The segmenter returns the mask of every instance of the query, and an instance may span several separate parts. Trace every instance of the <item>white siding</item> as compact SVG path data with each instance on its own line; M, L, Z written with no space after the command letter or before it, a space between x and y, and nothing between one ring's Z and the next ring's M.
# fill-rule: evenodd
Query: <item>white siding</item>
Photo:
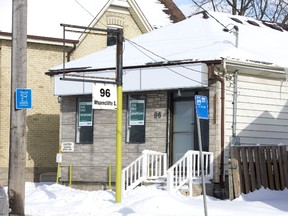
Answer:
M240 139L240 144L243 145L268 144L288 144L288 88L287 83L280 80L274 80L257 77L250 77L242 75L238 75L238 93L236 134ZM232 115L233 111L232 107L233 91L233 85L229 86L227 82L226 93L225 127L226 139L225 138L226 144L229 144L232 134Z

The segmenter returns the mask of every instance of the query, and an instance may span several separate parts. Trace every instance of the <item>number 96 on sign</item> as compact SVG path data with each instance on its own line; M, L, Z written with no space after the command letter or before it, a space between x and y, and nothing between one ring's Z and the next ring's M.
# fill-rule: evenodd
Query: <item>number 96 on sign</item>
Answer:
M117 109L117 102L116 104L117 98L117 88L116 84L108 84L98 83L94 83L93 86L93 93L92 97L93 101L92 105L93 109L108 109L113 110Z

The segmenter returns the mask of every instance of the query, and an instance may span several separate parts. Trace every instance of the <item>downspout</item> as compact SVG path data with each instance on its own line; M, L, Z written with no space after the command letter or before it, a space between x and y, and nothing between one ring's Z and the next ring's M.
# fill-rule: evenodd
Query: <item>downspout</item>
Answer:
M236 135L237 119L237 105L238 89L238 75L237 70L234 74L234 84L233 97L233 101L232 103L233 107L233 111L232 128L232 140L233 138L232 145L240 144L239 143L239 139L238 141Z
M214 68L215 67L214 64L210 64L208 67L209 73L211 78L214 78L218 80L221 84L221 123L221 136L220 145L221 149L220 168L220 187L223 188L224 188L224 119L225 101L225 92L224 79L215 73Z
M69 50L67 52L67 62L70 62L70 59L72 54L76 49L76 45L77 44L73 43L73 47Z

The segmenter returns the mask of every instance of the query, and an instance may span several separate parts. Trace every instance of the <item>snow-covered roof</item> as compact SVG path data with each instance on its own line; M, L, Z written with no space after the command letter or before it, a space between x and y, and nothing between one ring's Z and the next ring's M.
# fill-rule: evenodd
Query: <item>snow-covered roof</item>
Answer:
M62 26L61 28L59 23L74 24L72 25L88 26L99 13L107 4L122 4L123 8L127 4L126 0L48 0L30 0L26 2L28 6L27 12L28 26L27 30L29 35L36 35L41 36L62 38L63 34ZM139 5L142 12L145 15L151 26L158 27L166 25L171 22L168 15L162 11L166 8L157 0L134 0ZM11 32L12 26L12 0L0 0L0 31ZM75 38L75 34L71 34L70 39L79 39ZM127 0L128 2L133 0Z
M157 62L180 61L205 61L227 59L238 60L242 62L258 63L283 67L288 67L288 45L287 41L288 37L288 32L279 28L278 30L259 21L250 18L222 13L210 12L209 14L205 13L200 13L185 20L139 36L131 40L125 40L123 58L123 67L145 65ZM116 63L115 54L115 47L109 47L103 50L70 62L66 64L65 68L88 67L92 69L107 68L114 67ZM61 69L61 65L52 68L52 70ZM223 31L224 28L232 31Z

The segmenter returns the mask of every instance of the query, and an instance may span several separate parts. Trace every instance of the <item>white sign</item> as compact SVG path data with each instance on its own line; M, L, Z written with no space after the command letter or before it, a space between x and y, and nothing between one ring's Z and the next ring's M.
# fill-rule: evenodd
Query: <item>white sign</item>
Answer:
M74 152L74 142L62 142L61 145L61 151L64 152Z
M62 163L62 154L61 153L57 153L56 158L56 163Z
M98 83L94 83L93 88L93 105L92 103L93 109L108 109L113 110L117 109L117 88L116 84L108 84Z

